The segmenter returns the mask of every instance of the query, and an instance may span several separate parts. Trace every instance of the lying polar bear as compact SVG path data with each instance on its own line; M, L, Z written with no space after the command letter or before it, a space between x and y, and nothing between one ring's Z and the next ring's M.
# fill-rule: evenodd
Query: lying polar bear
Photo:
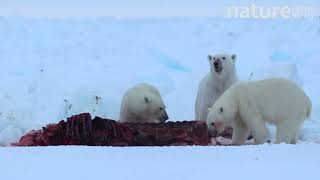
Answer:
M195 105L195 120L206 121L208 113L209 113L208 108L212 106L217 99L233 84L239 80L236 74L236 66L235 68L236 54L231 55L227 54L217 54L214 56L208 54L208 59L210 66L210 71L201 81L198 88Z
M166 107L164 103L158 90L153 86L148 84L139 84L127 90L122 98L120 114L120 122L127 122L144 123L148 122L149 123L156 123L165 122L169 118L166 112Z
M276 143L280 143L283 142L293 144L297 143L297 137L299 129L305 119L310 117L312 105L310 100L301 88L289 80L276 78L253 82L238 82L227 90L217 101L210 110L207 120L208 129L211 130L214 128L219 132L223 131L226 123L232 123L233 129L232 144L237 145L244 144L249 134L251 132L255 140L255 144L260 144L264 143L268 135L268 133L265 122L274 123L277 129L276 138Z

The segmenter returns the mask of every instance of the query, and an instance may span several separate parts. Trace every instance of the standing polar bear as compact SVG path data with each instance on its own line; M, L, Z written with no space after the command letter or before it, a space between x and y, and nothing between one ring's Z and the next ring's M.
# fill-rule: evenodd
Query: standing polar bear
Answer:
M147 84L143 83L134 86L126 91L122 99L121 105L120 116L120 122L148 123L160 123L164 122L168 120L168 116L166 112L166 107L164 103L158 90L154 86Z
M280 143L282 142L294 144L297 142L297 137L299 129L305 119L310 117L312 105L310 100L301 88L289 80L276 78L253 82L239 82L228 89L217 101L210 110L207 120L207 124L209 129L215 128L219 132L223 131L226 123L232 123L233 128L232 143L236 145L244 144L249 134L252 133L256 144L260 144L264 143L268 135L265 121L276 125L277 130L276 137L276 143Z
M233 84L238 81L238 77L237 77L235 64L236 58L235 54L231 55L227 54L216 54L216 56L208 55L208 59L210 66L210 71L201 81L199 85L195 105L195 120L199 120L206 121L208 113L208 108L212 106L217 99Z

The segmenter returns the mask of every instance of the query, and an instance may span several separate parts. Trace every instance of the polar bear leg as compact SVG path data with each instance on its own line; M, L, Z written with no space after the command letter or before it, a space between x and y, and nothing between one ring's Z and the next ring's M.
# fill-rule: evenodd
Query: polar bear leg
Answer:
M267 130L265 122L262 119L258 118L259 119L255 119L252 123L250 123L249 127L255 140L255 144L261 144L265 143L266 140L268 136L268 130Z
M247 113L243 119L244 119L244 121L251 132L253 137L254 137L255 144L264 144L268 136L268 130L265 122L260 115L261 114L255 113Z
M199 108L200 110L199 103L199 96L198 98L199 94L196 98L195 109L195 120L200 120L199 117L200 119L200 115Z
M298 131L294 136L293 138L292 136L292 139L290 143L291 144L296 144L298 139Z
M207 120L206 111L208 111L208 108L204 107L204 105L199 104L198 100L197 103L197 104L195 108L195 120L205 121Z
M256 112L254 108L247 107L247 109L244 105L245 110L240 112L245 112L240 114L243 121L247 126L251 132L254 138L255 142L255 144L264 144L268 136L268 131L265 122L262 118L260 114L261 113Z
M289 144L296 144L297 140L298 133L299 127L300 126L298 126L292 122L288 121L285 121L280 124L277 125L276 142L275 142L276 144L283 143L283 142Z
M238 117L234 119L233 126L232 143L234 145L243 145L246 141L249 135L249 130L247 126L243 123L239 117Z
M200 119L201 118L200 120L206 121L208 116L209 110L208 112L208 108L209 107L205 108L204 109L201 113Z
M207 106L200 106L202 107L198 109L196 113L196 117L195 117L196 119L194 120L206 121L207 119L208 114L209 112L208 108L210 107Z

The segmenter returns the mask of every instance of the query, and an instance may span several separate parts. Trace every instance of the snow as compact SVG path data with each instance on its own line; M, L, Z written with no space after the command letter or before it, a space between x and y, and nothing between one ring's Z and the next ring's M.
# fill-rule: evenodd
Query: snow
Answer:
M274 146L266 145L231 147L137 147L126 148L98 147L44 147L22 148L0 148L0 160L1 179L10 179L14 180L29 179L35 180L44 178L48 180L67 179L121 179L141 180L148 179L160 180L167 179L182 179L186 180L197 179L246 179L275 180L288 179L292 180L309 179L319 179L320 175L318 172L320 160L319 152L320 148L320 144L301 144L297 145L280 145Z
M119 116L120 103L122 95L126 89L138 82L152 83L160 89L166 103L171 120L192 120L194 116L194 102L199 81L208 71L208 63L206 58L209 53L225 52L237 54L237 68L240 79L245 80L262 79L268 77L283 77L291 79L301 85L313 101L313 108L312 121L319 122L319 87L320 77L318 69L320 56L320 28L319 19L307 20L237 20L213 18L169 18L165 19L153 18L132 19L102 18L70 18L60 19L4 17L0 17L0 74L1 78L0 89L0 145L7 145L19 139L21 135L32 129L36 129L49 123L53 123L82 112L89 112L94 115L115 119ZM308 121L301 131L302 142L318 142L320 138L320 130L319 125Z

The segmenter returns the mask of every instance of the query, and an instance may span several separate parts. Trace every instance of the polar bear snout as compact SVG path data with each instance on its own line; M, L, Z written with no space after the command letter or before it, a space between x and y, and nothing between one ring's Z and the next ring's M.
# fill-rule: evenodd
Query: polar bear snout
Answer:
M160 119L160 120L162 123L166 122L169 118L168 114L166 113L168 112L164 112L164 114Z
M212 124L207 125L207 132L210 136L214 137L218 135L218 131L216 129L213 124L215 123L210 123Z
M216 72L218 72L222 71L223 67L222 66L222 61L220 59L216 59L213 64Z
M214 64L215 67L218 67L221 61L219 59L215 61Z
M212 123L212 126L216 129L222 129L223 127L223 123L218 121L214 123Z
M213 121L215 122L207 123L207 130L210 135L215 136L221 133L225 130L225 124L223 122L219 121Z

